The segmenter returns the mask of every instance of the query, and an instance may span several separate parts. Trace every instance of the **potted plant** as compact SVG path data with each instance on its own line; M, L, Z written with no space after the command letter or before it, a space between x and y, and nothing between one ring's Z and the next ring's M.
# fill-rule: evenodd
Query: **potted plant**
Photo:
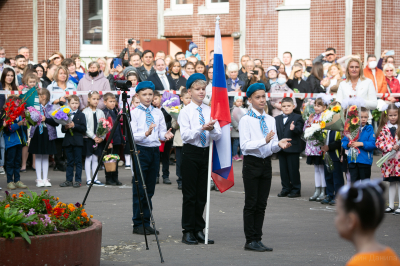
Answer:
M107 173L108 172L115 172L117 167L117 163L120 159L120 157L116 154L110 154L103 157L103 162Z

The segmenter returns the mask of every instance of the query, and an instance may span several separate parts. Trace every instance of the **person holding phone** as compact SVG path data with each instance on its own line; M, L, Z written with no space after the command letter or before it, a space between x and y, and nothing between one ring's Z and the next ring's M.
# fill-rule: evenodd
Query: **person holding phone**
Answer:
M266 88L267 93L269 91L271 87L268 83L269 83L266 78L265 75L265 73L263 67L259 66L260 67L255 67L253 71L248 70L248 73L249 77L246 82L244 86L242 87L242 91L246 92L250 85L257 83L263 83ZM273 70L275 73L275 81L278 74L276 68L272 67L275 69Z
M384 65L389 64L395 65L395 62L394 57L395 53L394 50L385 50L381 55L381 56L378 62L377 67L378 68L382 70L383 70ZM395 77L397 77L397 73L395 71Z
M124 60L126 54L128 54L128 58L125 60L129 60L130 56L129 47L130 45L133 50L134 50L134 53L138 53L141 57L142 56L142 52L139 49L138 45L140 42L141 41L134 39L136 38L132 38L130 39L126 38L125 41L125 47L121 52L119 56L120 59L123 60ZM122 67L122 62L121 65Z

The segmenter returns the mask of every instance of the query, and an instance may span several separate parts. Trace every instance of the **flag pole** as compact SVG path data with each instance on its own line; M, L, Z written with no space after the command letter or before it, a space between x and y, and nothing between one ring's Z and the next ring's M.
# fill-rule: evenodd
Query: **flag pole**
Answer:
M213 141L210 136L209 156L208 172L207 183L207 195L206 214L206 218L205 237L205 242L206 246L208 244L209 226L209 219L210 201L211 181L212 161L212 160Z

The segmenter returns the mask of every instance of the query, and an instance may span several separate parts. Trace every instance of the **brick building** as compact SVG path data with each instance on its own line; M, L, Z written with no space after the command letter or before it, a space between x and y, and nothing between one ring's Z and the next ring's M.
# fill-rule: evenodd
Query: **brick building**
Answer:
M208 51L212 50L216 15L220 16L221 33L223 38L224 56L227 63L231 61L238 62L241 55L246 54L263 60L265 66L269 65L272 58L276 56L281 57L284 51L292 51L294 59L301 58L314 58L328 47L335 47L339 56L360 53L374 53L380 55L384 49L395 49L400 37L399 19L400 1L388 0L339 0L333 1L305 0L142 0L2 0L0 4L0 45L6 49L7 57L15 56L19 47L24 45L30 48L31 57L35 62L49 57L56 50L67 56L77 53L86 58L104 56L117 56L123 47L125 38L138 38L143 48L162 49L168 54L174 54L180 50L186 50L191 39L198 45L200 54L203 60L208 60ZM395 58L400 62L400 52Z

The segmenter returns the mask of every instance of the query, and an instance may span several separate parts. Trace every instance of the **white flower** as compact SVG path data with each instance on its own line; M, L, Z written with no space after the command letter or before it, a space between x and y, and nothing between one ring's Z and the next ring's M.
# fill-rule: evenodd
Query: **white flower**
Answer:
M333 118L333 115L336 113L330 110L326 110L328 111L325 111L323 117L322 116L322 121L325 121L327 123L331 122Z
M316 132L321 130L320 124L319 123L317 124L313 124L304 131L304 138L307 139L313 136L315 133Z

